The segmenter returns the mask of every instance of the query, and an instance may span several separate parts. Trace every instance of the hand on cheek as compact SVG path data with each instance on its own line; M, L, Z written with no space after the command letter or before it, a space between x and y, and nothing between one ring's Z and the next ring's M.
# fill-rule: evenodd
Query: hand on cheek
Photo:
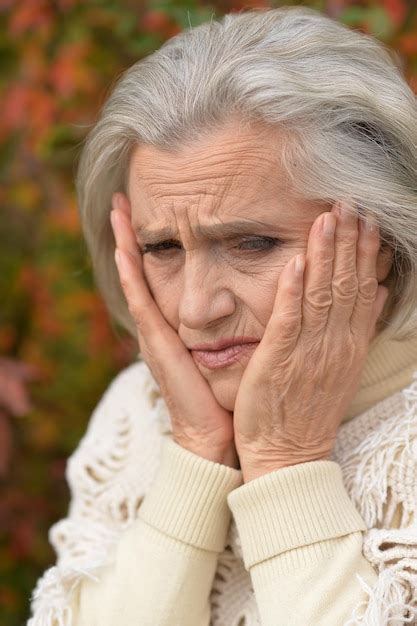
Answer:
M340 212L336 204L331 211L320 215L311 227L306 253L292 257L280 275L273 310L262 340L250 359L239 386L234 409L234 428L236 445L245 481L279 468L308 461L329 458L335 441L338 428L358 386L376 324L388 294L387 288L377 284L376 264L380 241L378 227L366 229L359 225L357 215L349 208Z

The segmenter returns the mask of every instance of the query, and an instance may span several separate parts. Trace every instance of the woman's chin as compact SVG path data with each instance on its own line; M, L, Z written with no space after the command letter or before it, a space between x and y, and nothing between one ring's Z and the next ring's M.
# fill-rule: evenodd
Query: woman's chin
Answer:
M226 376L217 378L214 380L209 380L210 386L216 399L221 406L227 410L233 412L241 377L241 372L238 376L230 377Z

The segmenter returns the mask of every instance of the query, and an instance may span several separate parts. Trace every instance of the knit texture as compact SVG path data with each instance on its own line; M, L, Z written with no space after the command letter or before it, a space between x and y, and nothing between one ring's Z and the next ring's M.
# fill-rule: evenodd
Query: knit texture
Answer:
M145 546L157 541L162 553L171 551L175 539L185 563L195 557L214 565L208 612L181 625L240 626L325 626L398 626L417 623L417 339L406 344L383 345L369 354L359 389L341 425L330 460L305 463L283 468L243 485L241 471L205 460L180 447L173 439L169 412L147 365L141 359L127 367L112 381L92 414L83 438L67 462L66 475L71 494L67 517L52 525L48 535L58 561L39 578L31 599L31 617L26 626L82 626L74 620L73 611L81 585L99 581L102 572L113 567L117 555L134 543L136 533ZM356 574L362 596L353 588L345 598L348 604L332 622L320 621L326 599L315 598L313 591L299 587L310 573L316 578L337 557L343 570L354 550L363 552L364 575ZM158 617L157 608L152 626L181 624L180 618ZM295 613L293 597L302 605L305 617L288 618ZM134 622L118 618L113 624L128 626ZM140 618L134 623L147 626Z

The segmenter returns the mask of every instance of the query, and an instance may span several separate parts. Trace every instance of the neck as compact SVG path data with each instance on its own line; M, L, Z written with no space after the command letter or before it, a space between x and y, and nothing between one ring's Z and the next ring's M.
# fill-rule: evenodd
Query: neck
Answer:
M417 370L417 337L401 342L381 339L370 346L367 359L363 370L359 387L341 423L345 423L375 404L405 387L411 383L413 372Z

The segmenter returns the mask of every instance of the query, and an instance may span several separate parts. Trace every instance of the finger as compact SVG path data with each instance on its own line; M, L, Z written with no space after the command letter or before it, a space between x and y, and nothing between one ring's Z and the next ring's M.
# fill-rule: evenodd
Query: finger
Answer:
M136 243L132 229L125 213L118 208L117 198L113 201L116 207L111 213L111 220L116 242L115 259L117 266L120 280L130 312L139 332L152 328L157 321L160 314L146 283L143 273L142 258Z
M132 227L131 220L130 202L126 195L121 193L113 194L113 210L111 213L111 218L116 240L116 244L118 248L129 253L136 262L142 265L142 256L138 247L135 234Z
M376 274L377 260L380 244L379 228L375 220L367 215L368 219L360 219L359 231L359 238L357 244L357 262L358 292L350 323L352 333L358 337L368 337L370 330L370 324L375 324L374 313L374 309L378 286L378 282Z
M305 254L298 254L291 258L280 274L273 310L262 340L266 346L272 346L274 355L278 355L283 360L289 357L296 346L302 323L303 280L305 264ZM297 260L301 262L297 271Z
M358 228L357 217L353 209L345 203L336 202L332 209L337 219L334 244L333 276L332 285L332 304L329 311L327 324L328 328L344 333L350 321L357 297L358 283L356 263L357 253Z
M151 370L155 355L166 355L168 347L172 352L173 360L183 358L185 353L189 352L174 330L163 316L147 284L143 269L142 258L131 223L131 217L130 207L126 206L129 202L128 198L122 194L116 194L115 208L112 212L111 219L116 241L115 259L118 269L120 281L124 292L130 313L137 329L139 348L144 358Z
M326 211L317 218L310 231L306 255L306 266L304 274L304 296L302 306L303 329L311 333L322 333L327 324L330 307L332 303L332 288L334 245L334 234L336 219L333 213Z

